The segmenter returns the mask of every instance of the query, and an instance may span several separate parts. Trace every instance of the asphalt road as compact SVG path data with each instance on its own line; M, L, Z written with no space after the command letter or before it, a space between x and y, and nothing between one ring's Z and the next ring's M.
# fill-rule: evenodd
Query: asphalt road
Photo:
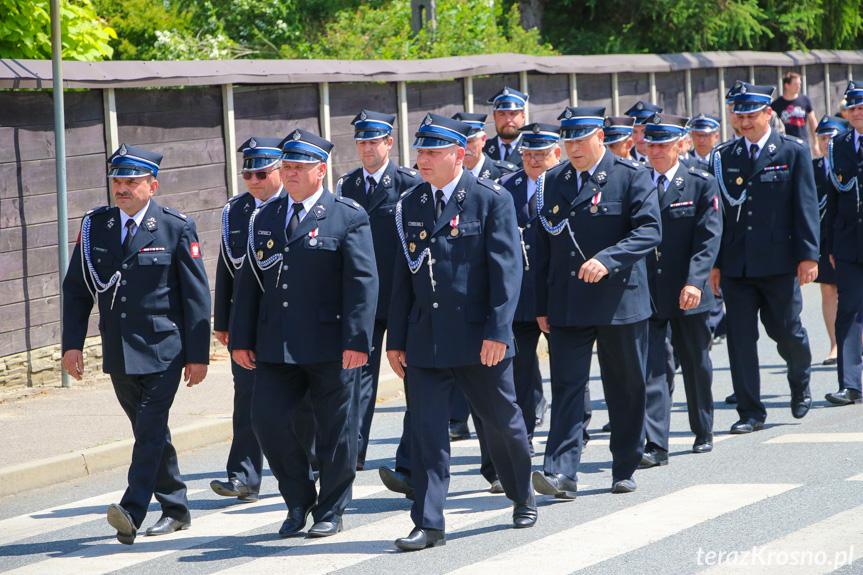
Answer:
M118 501L125 484L125 469L0 499L0 571L19 573L269 573L508 573L675 574L680 573L863 574L863 407L828 407L822 396L837 387L835 369L819 366L828 351L817 285L804 288L804 322L809 330L816 365L811 386L815 401L812 411L801 421L791 418L785 370L772 342L764 335L759 343L764 397L768 407L767 429L744 437L727 435L738 414L722 401L731 389L725 345L715 347L716 444L712 454L690 454L693 437L688 428L681 381L674 396L671 460L669 466L636 472L637 492L612 496L607 435L599 430L608 419L596 365L591 385L594 413L590 442L583 456L578 499L558 501L539 495L539 521L532 530L511 529L511 504L501 495L490 495L478 471L479 451L476 439L452 443L452 479L448 510L448 545L415 553L397 552L391 542L410 531L409 501L382 488L375 468L392 464L404 407L400 399L378 404L366 469L357 476L353 502L345 516L345 532L326 540L279 539L276 533L286 511L268 471L260 503L245 506L214 495L207 486L212 478L223 478L228 443L182 454L179 463L190 488L193 525L187 532L163 538L140 537L132 548L118 544L104 514L108 503ZM534 467L540 469L547 424L536 433ZM159 519L154 505L143 527Z

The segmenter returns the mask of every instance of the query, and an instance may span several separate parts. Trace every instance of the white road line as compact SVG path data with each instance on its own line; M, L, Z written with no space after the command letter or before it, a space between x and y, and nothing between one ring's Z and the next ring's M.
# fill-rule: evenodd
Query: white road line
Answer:
M566 574L583 569L639 548L719 516L798 487L791 484L703 484L690 487L599 518L464 567L453 572L460 575L475 574L479 575L533 572L547 575Z
M5 545L12 542L36 536L56 530L67 529L91 521L105 518L108 504L119 502L125 492L121 490L92 497L72 502L64 505L38 511L0 521L0 545ZM187 490L190 496L203 490Z
M847 481L863 481L863 474L859 474L861 475L858 475L848 478Z
M346 531L330 539L318 539L231 568L214 575L259 575L263 573L301 573L305 575L322 575L358 564L396 551L393 540L407 535L414 527L408 512L403 512L395 516ZM485 493L470 493L448 499L445 513L447 533L451 535L458 531L498 516L506 516L506 522L510 521L512 507L510 501L504 496Z
M853 432L851 433L793 433L785 434L769 439L763 443L769 444L808 443L850 443L863 442L863 433L859 432Z
M272 524L282 523L286 515L284 500L277 496L259 500L255 503L234 506L193 520L192 528L164 537L146 537L141 533L133 546L126 546L116 542L89 546L80 551L34 563L9 572L9 574L60 575L98 575L131 567L180 551ZM359 499L386 491L382 486L354 486L353 499Z
M702 555L698 565L715 565L699 572L699 575L737 575L744 572L748 575L822 575L851 564L854 560L863 557L863 506L858 506L825 519L763 545L750 547L730 555L727 551L721 560L716 549L713 556Z

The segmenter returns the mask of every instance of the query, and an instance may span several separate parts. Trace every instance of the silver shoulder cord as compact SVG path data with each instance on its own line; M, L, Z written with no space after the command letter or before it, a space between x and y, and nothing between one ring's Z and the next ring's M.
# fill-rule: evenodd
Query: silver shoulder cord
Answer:
M856 195L856 199L857 211L859 214L861 205L858 181L858 177L855 175L848 183L844 184L840 183L835 175L834 168L833 150L834 144L833 139L831 139L828 144L828 172L834 185L839 191L844 193L850 191L853 185Z
M722 175L722 171L721 156L719 151L714 152L714 174L723 195L726 199L731 207L738 207L736 219L739 223L739 219L743 204L747 198L748 192L745 188L738 199L733 198L727 190Z
M397 230L409 268L412 274L416 274L421 267L424 259L428 258L430 282L433 292L435 291L436 282L433 275L433 268L434 260L431 256L430 248L426 247L415 260L410 257L405 235L404 231L402 211L402 203L403 199L399 199L396 208L396 213L395 217Z
M342 192L343 178L340 178L337 183L337 197L342 198L343 196Z
M90 215L85 216L82 224L81 239L81 251L82 267L84 274L85 284L95 302L97 299L97 294L103 293L112 287L114 288L111 301L110 310L113 306L122 275L119 270L114 273L107 283L102 282L91 261L90 248L90 240L89 236L91 224ZM91 289L86 276L89 275L96 293Z
M245 254L238 258L233 255L228 244L229 236L229 216L231 201L224 206L222 217L222 229L220 251L228 270L233 278L235 274L235 270L239 270L242 266L245 258Z
M263 272L269 269L275 265L279 265L276 281L274 285L278 286L282 269L283 254L278 253L263 261L258 260L255 256L254 251L254 224L256 217L265 204L263 204L255 209L250 218L248 235L247 256L250 261L254 261L259 269ZM251 269L263 293L266 291L262 282L262 278L258 278L258 273Z
M568 217L564 217L563 221L554 226L542 215L542 211L544 204L544 182L546 173L544 173L538 178L536 191L537 197L537 211L540 221L547 232L554 236L559 235L565 226L573 244L583 259L587 260L575 237Z

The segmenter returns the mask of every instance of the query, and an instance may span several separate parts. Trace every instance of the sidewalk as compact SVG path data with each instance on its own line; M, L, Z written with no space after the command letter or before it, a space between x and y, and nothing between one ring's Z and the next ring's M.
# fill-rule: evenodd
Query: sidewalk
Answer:
M127 465L131 458L132 440L131 427L114 394L109 378L99 371L87 373L84 382L74 382L69 390L58 387L16 388L0 392L0 494L6 495L38 488ZM179 452L229 440L232 435L231 419L233 400L233 386L229 356L223 351L213 356L206 379L197 386L188 389L182 381L171 410L170 426L174 443ZM402 383L383 360L377 401L393 398L402 393Z

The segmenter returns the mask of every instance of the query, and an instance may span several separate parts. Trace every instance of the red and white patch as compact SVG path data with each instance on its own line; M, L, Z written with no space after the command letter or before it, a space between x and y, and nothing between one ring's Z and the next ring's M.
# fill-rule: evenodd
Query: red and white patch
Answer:
M200 258L200 250L199 245L197 242L193 242L192 244L191 242L191 257L194 258Z
M718 196L714 196L714 206L716 211L719 211L719 201Z
M451 227L453 228L457 228L459 221L459 215L456 215L451 221Z
M315 238L318 234L318 229L316 228L309 232L308 236L311 238Z
M81 240L81 233L80 230L76 240L76 244L80 244Z

